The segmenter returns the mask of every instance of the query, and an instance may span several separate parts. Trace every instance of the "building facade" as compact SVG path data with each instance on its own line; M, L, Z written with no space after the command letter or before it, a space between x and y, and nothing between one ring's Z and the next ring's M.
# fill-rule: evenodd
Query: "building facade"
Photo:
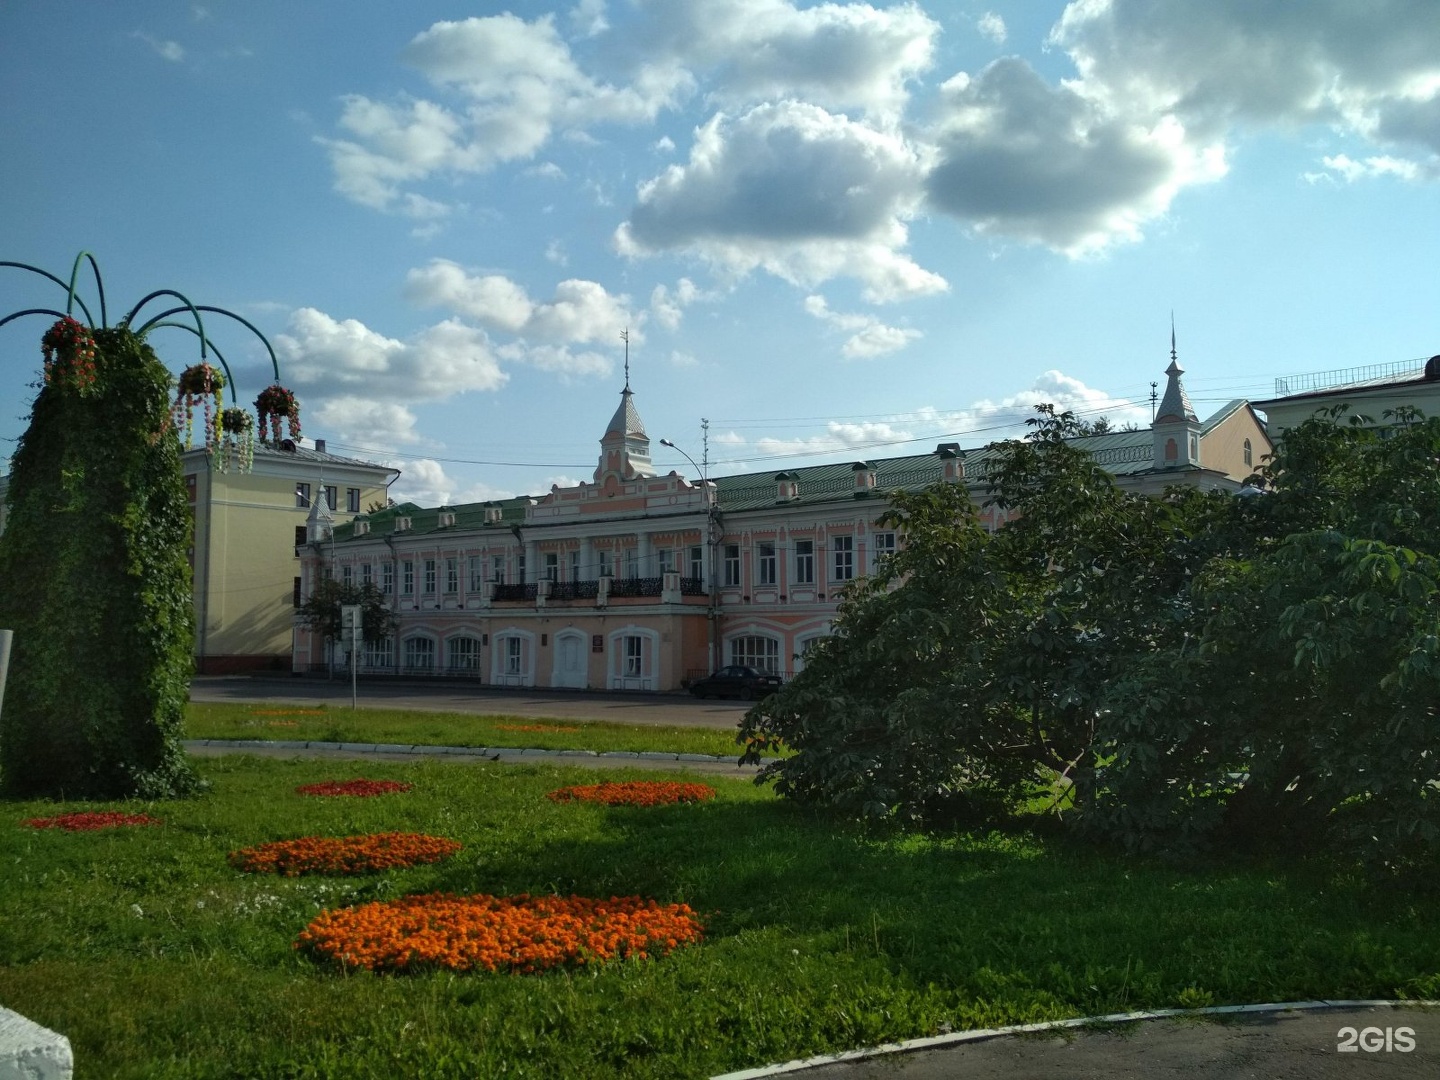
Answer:
M359 670L375 673L469 676L494 685L668 691L726 664L745 664L788 675L802 669L807 647L829 633L841 592L904 540L876 523L892 492L944 482L964 484L981 504L989 449L964 451L956 444L940 444L933 453L797 469L776 474L690 479L674 471L662 476L651 465L648 439L628 383L600 442L600 456L592 481L534 497L434 508L405 504L332 526L317 520L302 554L302 588L308 592L325 573L356 584L372 582L388 596L400 628L386 643L366 645ZM1174 363L1152 428L1086 437L1081 441L1125 488L1155 495L1175 483L1236 491L1271 449L1263 426L1245 401L1232 402L1204 422L1196 418ZM339 660L331 645L297 625L294 669L311 672ZM993 507L981 514L990 529L1002 524Z
M311 450L286 439L277 446L256 442L251 471L220 470L202 447L182 454L182 471L195 526L190 551L196 619L195 650L198 673L221 674L268 669L289 670L294 652L294 609L299 597L300 563L296 545L305 541L307 517L313 501L326 496L355 513L386 503L388 486L399 474L396 469L329 454L322 439Z
M1275 438L1282 438L1284 431L1336 406L1346 406L1348 416L1361 417L1366 425L1383 428L1390 425L1396 409L1414 408L1426 418L1440 416L1440 355L1427 359L1318 373L1277 380L1276 397L1255 403L1255 407L1266 414L1269 429Z

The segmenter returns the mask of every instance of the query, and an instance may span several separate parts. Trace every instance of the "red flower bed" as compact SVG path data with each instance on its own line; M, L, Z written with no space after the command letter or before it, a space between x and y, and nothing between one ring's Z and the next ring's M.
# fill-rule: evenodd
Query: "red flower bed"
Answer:
M51 817L26 819L21 824L37 829L58 828L68 831L87 831L128 826L146 826L159 825L164 822L144 814L132 814L110 811L106 812L74 812Z
M529 973L564 965L602 962L621 957L646 958L665 954L682 945L698 942L704 937L701 923L687 904L665 904L635 896L604 900L573 896L512 896L429 894L323 912L299 936L294 945L349 968L398 971L424 967Z
M310 837L268 843L228 853L231 866L242 871L296 876L307 873L360 874L442 861L459 851L462 845L452 840L419 834L390 832L338 838Z
M672 803L693 803L708 800L717 794L716 789L705 784L693 783L633 781L574 786L560 789L548 793L547 797L556 802L585 801L611 805L651 806Z
M413 785L402 782L355 779L347 781L330 781L299 786L295 789L298 794L310 796L340 796L371 797L383 794L407 792L413 789Z

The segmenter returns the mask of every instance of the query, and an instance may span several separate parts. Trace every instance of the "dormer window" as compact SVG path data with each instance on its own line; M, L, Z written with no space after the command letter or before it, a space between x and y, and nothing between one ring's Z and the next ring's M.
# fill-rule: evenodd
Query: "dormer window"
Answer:
M370 526L370 521L358 518L353 521L353 535L358 536L369 534Z
M787 472L781 472L775 476L777 488L776 498L778 502L789 502L798 498L798 474Z
M394 530L397 532L410 531L412 522L410 517L406 516L404 517L396 517L394 523Z
M487 505L484 509L484 522L487 524L497 524L501 521L502 511L500 507L491 505Z
M441 508L438 513L438 527L443 528L452 527L455 525L456 515L452 508Z
M870 494L876 487L876 468L874 462L857 462L852 465L854 473L854 492L857 497Z
M944 443L937 446L936 454L940 460L943 480L950 483L964 482L965 476L964 455L960 448L958 443Z

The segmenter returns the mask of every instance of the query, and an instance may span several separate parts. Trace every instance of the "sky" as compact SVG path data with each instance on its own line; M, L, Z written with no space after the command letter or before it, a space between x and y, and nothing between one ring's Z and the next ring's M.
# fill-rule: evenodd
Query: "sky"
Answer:
M1202 418L1234 398L1269 398L1280 376L1409 362L1439 352L1440 26L1433 0L1110 0L812 4L782 0L589 0L500 4L378 0L6 1L0 12L0 256L65 277L81 249L97 256L113 323L157 288L236 312L265 333L302 408L304 431L336 452L398 466L393 496L432 505L546 491L590 478L622 385L628 332L629 377L659 471L698 472L666 437L714 476L923 452L946 440L973 447L1017 433L1040 401L1119 423L1149 423L1151 382L1163 392L1173 326L1186 386ZM25 425L47 320L30 316L0 327L0 453L9 454ZM216 316L205 323L248 405L272 377L263 347L242 325ZM0 267L0 313L65 304L64 291L35 275ZM149 339L175 373L199 358L193 335L159 327Z

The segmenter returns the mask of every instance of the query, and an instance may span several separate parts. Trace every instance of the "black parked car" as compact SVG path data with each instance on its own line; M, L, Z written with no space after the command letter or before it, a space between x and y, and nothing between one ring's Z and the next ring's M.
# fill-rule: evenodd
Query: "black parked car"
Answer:
M735 697L751 700L763 697L778 690L783 683L779 675L766 674L750 666L731 665L720 669L715 674L697 680L688 687L691 693L698 698L717 697Z

